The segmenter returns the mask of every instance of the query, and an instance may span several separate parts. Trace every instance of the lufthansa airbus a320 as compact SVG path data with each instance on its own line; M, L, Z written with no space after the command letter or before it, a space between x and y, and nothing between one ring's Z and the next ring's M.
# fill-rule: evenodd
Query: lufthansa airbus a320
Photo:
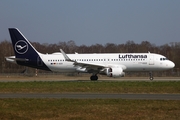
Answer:
M98 80L98 78L97 74L100 74L105 75L109 77L121 77L125 76L125 72L132 71L145 71L150 72L149 76L151 81L152 79L153 81L153 76L152 72L155 71L162 71L172 69L175 65L172 61L168 60L165 56L158 54L147 52L149 53L106 53L100 54L102 53L96 54L95 53L89 54L77 54L79 53L71 54L66 54L61 48L59 53L49 54L43 54L38 52L25 37L17 28L9 28L9 31L11 39L15 54L15 56L11 56L7 57L6 58L7 61L21 65L39 69L57 72L76 72L91 73L92 75L89 80Z

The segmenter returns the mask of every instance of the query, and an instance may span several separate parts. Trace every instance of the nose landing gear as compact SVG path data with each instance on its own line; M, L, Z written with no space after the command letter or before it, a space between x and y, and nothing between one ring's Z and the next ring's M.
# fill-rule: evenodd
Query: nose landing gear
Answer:
M149 78L151 81L155 78L153 78L153 74L152 71L150 72L149 73Z

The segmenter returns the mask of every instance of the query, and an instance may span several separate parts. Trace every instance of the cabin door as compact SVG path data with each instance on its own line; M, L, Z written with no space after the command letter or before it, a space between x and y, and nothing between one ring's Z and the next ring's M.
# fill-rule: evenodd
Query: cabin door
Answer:
M149 61L149 65L154 65L154 55L150 55Z

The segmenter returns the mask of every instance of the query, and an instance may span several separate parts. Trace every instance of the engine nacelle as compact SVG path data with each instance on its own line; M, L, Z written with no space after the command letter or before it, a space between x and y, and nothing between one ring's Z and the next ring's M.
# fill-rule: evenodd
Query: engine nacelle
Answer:
M106 75L109 77L124 77L125 75L125 73L124 73L122 68L107 68L106 71Z

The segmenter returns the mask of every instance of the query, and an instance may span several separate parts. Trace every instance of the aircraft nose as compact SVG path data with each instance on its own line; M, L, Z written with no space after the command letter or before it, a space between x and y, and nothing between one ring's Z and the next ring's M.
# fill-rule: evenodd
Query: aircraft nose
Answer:
M170 61L168 66L171 68L174 68L175 66L175 64L171 61Z

